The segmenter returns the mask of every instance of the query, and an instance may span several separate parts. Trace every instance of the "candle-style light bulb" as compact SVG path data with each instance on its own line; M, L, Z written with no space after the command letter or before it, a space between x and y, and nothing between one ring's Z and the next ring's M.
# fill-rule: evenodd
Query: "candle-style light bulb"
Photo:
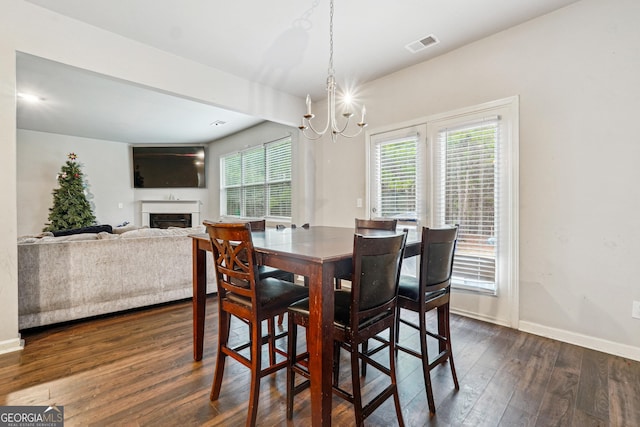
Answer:
M310 115L311 113L311 99L309 94L307 94L306 98L307 114Z
M362 110L362 114L361 121L363 124L365 121L366 108L363 104Z

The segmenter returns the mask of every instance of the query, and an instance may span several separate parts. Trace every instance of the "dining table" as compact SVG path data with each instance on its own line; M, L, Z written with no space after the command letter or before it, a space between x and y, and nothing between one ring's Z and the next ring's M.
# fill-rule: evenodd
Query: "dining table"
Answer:
M354 228L326 226L312 226L282 229L269 228L251 233L258 264L271 266L304 277L309 287L310 311L308 342L311 404L312 426L331 426L333 347L332 335L334 312L334 277L348 277L352 267ZM199 361L203 356L206 292L206 253L212 249L208 234L191 235L193 248L193 348L194 360ZM420 255L420 233L409 229L404 257ZM397 233L392 231L372 230L357 230L362 234L377 236L391 235Z

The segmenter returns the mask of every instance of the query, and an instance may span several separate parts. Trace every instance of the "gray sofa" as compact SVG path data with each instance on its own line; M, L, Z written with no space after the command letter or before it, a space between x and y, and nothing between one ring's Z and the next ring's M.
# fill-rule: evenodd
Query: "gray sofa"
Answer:
M20 238L18 245L19 328L24 329L73 320L192 297L192 250L190 234L204 232L204 226L185 229L158 229L142 228L116 234L102 233L55 237L49 236ZM211 253L208 253L207 291L211 293L216 291Z

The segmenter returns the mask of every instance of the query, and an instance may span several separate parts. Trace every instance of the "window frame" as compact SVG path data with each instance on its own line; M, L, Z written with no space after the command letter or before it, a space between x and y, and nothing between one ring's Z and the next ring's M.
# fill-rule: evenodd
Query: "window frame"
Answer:
M499 283L499 295L489 295L485 293L458 289L454 289L452 310L458 313L507 326L518 327L519 311L519 161L519 96L514 96L439 114L435 114L403 123L367 131L365 148L366 156L367 214L371 214L371 197L374 178L371 159L372 143L379 134L405 131L409 128L419 128L419 134L424 135L426 147L424 156L420 155L419 169L424 186L419 196L419 208L417 228L424 226L433 227L440 225L435 222L434 201L434 191L432 187L438 178L434 174L433 129L448 121L469 120L475 115L480 118L484 116L499 115L505 118L503 132L508 141L502 152L501 172L505 178L501 186L503 204L501 204L502 235L497 245L496 263L497 263L496 279Z
M432 188L432 222L438 226L459 224L457 252L452 279L452 288L496 295L498 287L497 280L498 273L496 235L500 234L503 226L500 207L505 195L500 189L503 181L502 152L504 147L503 134L504 120L499 116L484 116L478 119L475 114L471 114L472 118L468 120L464 116L453 119L454 125L441 127L431 137L432 168L434 177ZM482 201L485 197L489 199L490 209L486 201L480 210L474 210L470 213L461 213L464 209L458 205ZM490 179L491 191L486 191L480 183L484 182L485 172ZM470 195L462 200L448 197L461 192ZM461 151L460 147L450 150L450 144L468 144ZM450 156L459 163L449 163ZM470 163L476 163L472 169L466 167ZM455 208L451 206L451 202L457 202ZM452 174L457 177L447 181ZM458 211L456 216L451 210ZM486 163L490 163L489 171ZM488 139L486 134L491 134ZM464 190L460 189L463 184Z
M220 216L239 218L252 218L256 217L290 221L292 213L293 157L293 143L290 135L276 140L248 147L242 150L229 153L220 156ZM287 144L289 165L285 172L285 176L278 179L271 179L270 174L274 167L270 162L269 149L279 144ZM289 216L283 215L274 215L272 211L271 198L275 187L288 184L288 204ZM253 154L261 150L261 165L262 171L259 171L258 176L247 174L245 161L245 156ZM262 193L263 215L256 215L256 211L248 208L247 198L251 193L251 189ZM239 177L239 183L227 184L227 161L234 158L238 158L240 171L235 174ZM228 192L233 189L239 189L239 214L228 211ZM282 160L279 156L272 160ZM277 169L283 169L279 165ZM251 177L251 182L247 181Z
M398 225L406 228L415 229L423 221L427 206L425 199L419 196L424 189L424 178L426 151L426 125L408 125L408 126L396 129L385 130L367 135L366 154L367 161L366 168L366 182L367 192L366 207L367 217L371 219L381 219L386 218L395 219L392 217L386 217L378 214L377 197L377 193L376 189L378 185L376 179L378 175L377 168L377 147L384 144L390 144L404 140L415 139L416 149L416 177L415 181L416 187L415 191L416 197L415 218L404 218L398 221Z

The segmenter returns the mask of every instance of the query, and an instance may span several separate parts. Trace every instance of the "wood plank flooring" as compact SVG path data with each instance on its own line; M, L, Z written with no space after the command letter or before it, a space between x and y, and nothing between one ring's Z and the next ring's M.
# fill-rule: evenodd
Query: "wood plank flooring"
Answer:
M228 360L220 400L209 402L216 348L217 308L215 298L208 298L204 359L200 363L192 360L191 305L188 301L76 323L25 332L26 348L21 352L0 355L0 405L64 405L65 426L243 426L246 419L249 371L233 360ZM437 412L433 418L429 416L419 360L401 352L398 359L400 395L406 426L640 426L640 363L463 317L452 316L453 345L460 390L454 390L448 364L432 372ZM287 422L285 415L285 371L263 378L258 414L260 426L310 426L310 410L307 391L295 397L294 421ZM349 404L334 396L332 421L334 426L350 426L354 424L353 412ZM391 399L366 420L368 426L397 425L393 405ZM365 380L365 394L386 380L371 367ZM349 364L343 360L341 378L347 381ZM408 330L402 330L401 340L416 340ZM233 335L242 335L244 326L239 324ZM378 356L385 361L385 352Z

